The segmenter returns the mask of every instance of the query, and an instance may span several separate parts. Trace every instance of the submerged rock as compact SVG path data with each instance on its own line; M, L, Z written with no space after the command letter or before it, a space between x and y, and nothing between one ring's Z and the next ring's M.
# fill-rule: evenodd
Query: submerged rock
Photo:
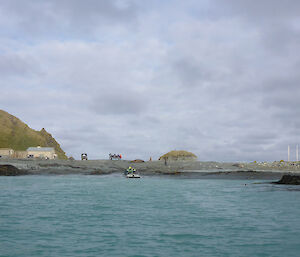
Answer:
M281 179L278 181L273 183L278 184L283 184L296 185L300 185L300 176L298 175L283 175Z
M12 165L0 165L0 176L13 176L28 175L29 173L29 172L25 170L21 170Z

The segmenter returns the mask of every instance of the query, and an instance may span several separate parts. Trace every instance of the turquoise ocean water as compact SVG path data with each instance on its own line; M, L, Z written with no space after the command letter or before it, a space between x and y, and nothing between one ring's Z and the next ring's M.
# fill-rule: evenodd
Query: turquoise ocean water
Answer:
M168 177L145 177L139 180L126 179L121 176L85 176L67 175L63 176L40 176L0 177L0 256L201 256L290 256L300 256L300 187L265 184L251 184L256 181L224 180L179 179Z

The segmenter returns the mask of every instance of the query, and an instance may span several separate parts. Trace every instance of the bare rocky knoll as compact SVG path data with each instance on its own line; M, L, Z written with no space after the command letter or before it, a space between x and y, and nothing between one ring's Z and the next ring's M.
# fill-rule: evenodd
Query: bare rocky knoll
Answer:
M168 161L166 166L164 161L155 161L139 163L134 163L124 160L119 161L103 160L90 160L86 161L70 160L48 160L26 159L22 160L16 159L0 159L0 165L11 165L30 174L58 174L56 175L69 174L102 175L116 173L121 174L130 166L136 168L139 173L144 176L150 175L173 176L180 178L196 178L209 179L213 178L232 179L280 179L285 174L300 174L300 163L273 163L229 163L211 162L189 161Z

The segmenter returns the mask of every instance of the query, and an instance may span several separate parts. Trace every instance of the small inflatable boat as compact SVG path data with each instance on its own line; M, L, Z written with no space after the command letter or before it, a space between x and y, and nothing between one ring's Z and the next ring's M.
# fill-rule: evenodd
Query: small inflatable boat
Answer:
M140 178L139 174L133 173L129 173L131 174L127 174L126 177L129 178Z

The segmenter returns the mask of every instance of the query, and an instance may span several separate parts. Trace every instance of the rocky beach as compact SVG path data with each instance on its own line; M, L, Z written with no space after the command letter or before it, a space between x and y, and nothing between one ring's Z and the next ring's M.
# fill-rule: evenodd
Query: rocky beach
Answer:
M280 179L283 175L290 174L300 175L300 163L296 162L248 163L207 162L195 161L168 161L167 165L162 161L154 161L135 163L131 161L123 160L113 161L115 160L90 160L86 161L70 160L61 160L15 159L0 159L0 167L5 167L5 172L1 172L1 175L10 175L9 169L6 167L10 165L11 169L11 175L62 175L71 174L94 175L121 174L130 166L134 167L143 176L175 176L179 178L222 179L250 179L273 180ZM18 173L15 168L19 169Z

